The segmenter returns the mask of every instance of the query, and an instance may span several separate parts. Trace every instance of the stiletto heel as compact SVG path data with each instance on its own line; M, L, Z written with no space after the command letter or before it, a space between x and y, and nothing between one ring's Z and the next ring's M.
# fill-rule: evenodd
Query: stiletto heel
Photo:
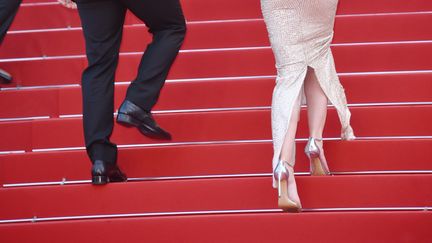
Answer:
M289 198L288 193L288 186L289 172L286 166L290 166L293 167L293 164L291 164L285 161L280 161L276 167L275 171L274 172L274 176L278 183L278 207L284 210L285 211L294 212L298 212L301 210L301 206Z
M321 176L330 175L330 173L327 168L323 164L323 162L320 157L321 153L320 149L316 143L316 141L322 141L322 139L319 139L310 137L307 144L305 148L305 153L309 159L310 161L310 169L311 175L316 176Z

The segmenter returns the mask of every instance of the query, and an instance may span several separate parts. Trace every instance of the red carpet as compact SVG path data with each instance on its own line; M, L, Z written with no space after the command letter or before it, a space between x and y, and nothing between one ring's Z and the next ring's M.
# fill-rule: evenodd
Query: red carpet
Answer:
M154 140L143 137L137 130L116 126L112 139L120 145L119 164L132 181L100 187L90 185L90 164L83 149L80 78L82 70L86 65L82 32L77 12L63 8L52 0L25 0L0 50L0 66L14 75L14 83L0 87L0 242L293 242L429 242L432 237L432 68L432 0L340 0L333 47L337 69L347 94L352 113L352 121L358 140L347 142L338 141L340 126L334 109L330 107L325 133L327 158L334 176L317 178L308 176L309 165L303 151L307 134L306 112L303 111L298 134L297 159L298 187L305 213L287 214L277 210L276 191L271 188L271 156L270 105L275 73L274 62L260 10L259 1L235 0L182 0L188 24L188 35L155 109L157 121L174 135L171 142ZM151 39L146 29L132 14L127 16L116 87L116 105L117 109L125 94L128 82L134 78L141 52Z

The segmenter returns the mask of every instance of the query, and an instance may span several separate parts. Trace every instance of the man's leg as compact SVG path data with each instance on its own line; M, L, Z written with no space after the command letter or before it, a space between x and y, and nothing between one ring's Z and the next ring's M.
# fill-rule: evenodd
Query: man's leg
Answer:
M12 23L15 16L18 10L21 0L0 0L0 44L1 44L9 28ZM5 83L9 83L13 80L12 79L11 75L5 71L1 69L0 70L0 81Z
M153 39L152 43L148 45L140 64L137 77L132 83L128 89L126 99L132 102L147 111L150 111L157 101L160 91L164 84L171 66L176 57L183 42L186 30L186 26L185 21L179 0L143 0L139 1L133 0L121 0L129 9L149 27L149 32L153 34Z
M118 62L118 57L126 9L123 4L116 0L107 0L105 1L77 1L77 5L83 28L86 45L86 51L88 62L88 66L83 73L82 78L83 108L83 118L85 139L87 151L89 156L92 161L100 160L114 164L116 163L117 155L117 146L109 141L113 128L114 96L114 83L115 73Z
M133 0L121 0L127 7L149 27L149 31L153 34L153 41L148 46L141 60L137 77L131 84L127 92L126 99L118 110L119 114L117 118L117 123L129 126L134 126L138 128L140 132L146 136L153 138L171 140L171 135L157 124L150 112L157 101L160 91L164 84L172 63L177 55L185 36L186 26L179 0L143 0L139 1Z
M15 16L18 10L20 4L22 0L0 0L0 44L1 44L9 28L12 23Z

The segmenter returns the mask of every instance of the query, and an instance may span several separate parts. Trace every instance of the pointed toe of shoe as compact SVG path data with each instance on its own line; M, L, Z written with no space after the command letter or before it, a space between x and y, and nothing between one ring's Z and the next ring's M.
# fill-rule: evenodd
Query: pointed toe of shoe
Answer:
M8 73L5 71L1 69L0 70L0 81L3 83L8 84L12 82L12 76Z

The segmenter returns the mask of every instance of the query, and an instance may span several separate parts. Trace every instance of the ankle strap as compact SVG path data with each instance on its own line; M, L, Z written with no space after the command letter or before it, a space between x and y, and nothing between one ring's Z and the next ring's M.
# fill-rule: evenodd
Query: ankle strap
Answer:
M309 137L309 140L313 139L320 142L323 141L323 138L319 138Z

